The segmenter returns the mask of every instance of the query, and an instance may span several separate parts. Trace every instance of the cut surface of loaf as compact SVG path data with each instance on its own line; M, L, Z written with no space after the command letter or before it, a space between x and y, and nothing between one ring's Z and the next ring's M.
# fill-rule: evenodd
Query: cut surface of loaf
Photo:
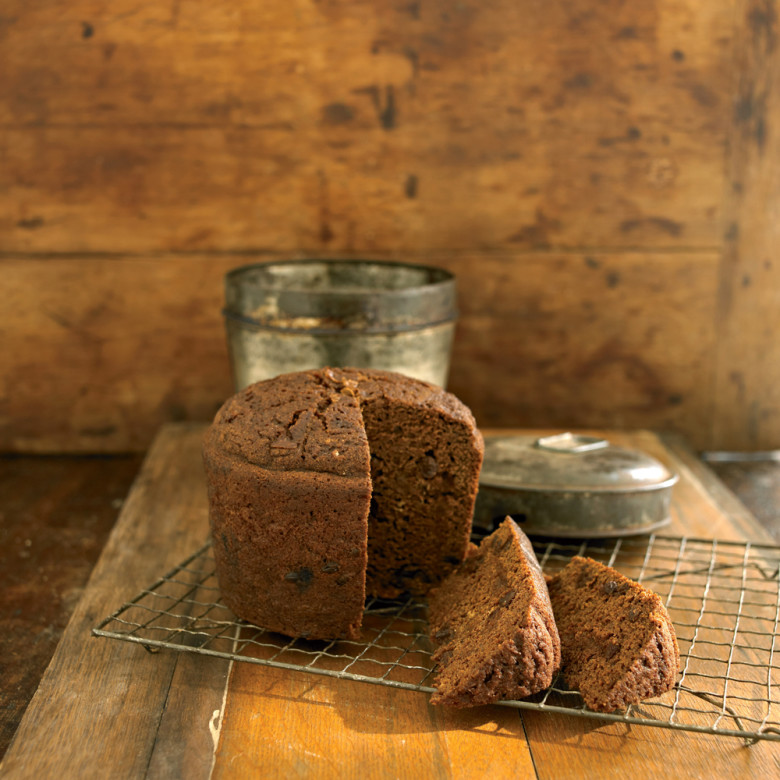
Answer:
M561 640L563 677L569 687L579 691L588 707L595 711L612 712L673 689L679 669L679 651L673 625L659 596L611 568L592 559L575 556L563 569L549 580L548 587Z
M204 437L203 452L209 495L209 513L217 575L224 602L241 618L267 629L294 636L322 639L358 638L366 594L393 598L403 593L421 595L444 578L466 555L484 443L470 412L456 397L428 383L384 371L329 368L284 375L249 386L224 403Z
M439 665L431 703L465 707L490 703L502 699L520 699L549 687L561 663L560 644L545 581L529 540L511 518L506 518L496 531L482 541L478 549L429 596L429 628L431 639L439 646L432 658Z

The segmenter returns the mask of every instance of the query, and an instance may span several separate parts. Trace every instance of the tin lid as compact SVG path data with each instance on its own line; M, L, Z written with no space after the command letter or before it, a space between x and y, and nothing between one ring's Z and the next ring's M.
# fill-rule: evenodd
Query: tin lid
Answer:
M485 437L485 455L479 483L486 486L525 490L581 492L632 492L654 490L670 487L679 479L656 459L645 453L616 446L601 438L569 433L563 433L539 438L531 436L505 436Z

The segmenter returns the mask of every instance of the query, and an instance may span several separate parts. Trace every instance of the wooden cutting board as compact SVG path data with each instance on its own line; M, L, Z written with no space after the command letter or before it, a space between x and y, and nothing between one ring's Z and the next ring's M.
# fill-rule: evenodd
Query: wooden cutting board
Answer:
M608 723L578 717L494 706L454 712L430 706L426 694L168 650L150 655L140 645L92 636L90 630L115 609L200 547L207 538L207 504L200 454L201 424L166 425L155 441L75 613L0 768L3 778L290 778L506 778L747 777L771 777L780 774L780 747L765 741L748 748L738 739ZM673 494L671 534L737 540L770 541L749 513L679 441L641 431L605 433L612 442L653 454L681 475Z

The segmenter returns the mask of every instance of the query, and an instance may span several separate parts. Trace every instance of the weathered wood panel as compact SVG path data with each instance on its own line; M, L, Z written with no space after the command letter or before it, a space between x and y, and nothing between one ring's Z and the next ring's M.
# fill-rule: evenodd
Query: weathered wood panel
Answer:
M5 86L0 97L1 148L6 152L0 172L0 237L7 250L62 251L251 250L412 251L473 248L558 247L712 247L721 243L723 153L728 125L732 4L723 1L701 7L660 0L649 4L496 2L351 2L240 4L219 11L207 3L60 2L44 5L20 3L1 20Z
M780 447L780 94L780 54L778 21L780 3L747 1L741 2L734 76L735 88L726 201L727 219L722 267L719 310L716 387L711 446L716 448L726 442L734 449L770 449Z
M120 777L145 777L154 768L156 733L165 734L164 714L173 680L180 686L188 683L175 654L162 652L152 657L136 644L94 639L89 631L128 598L151 583L201 546L207 536L208 518L199 445L203 430L196 426L175 426L175 430L157 440L152 448L91 577L30 706L38 713L30 720L44 728L36 735L26 736L27 728L22 725L0 767L3 777L28 778L66 776L75 778ZM186 738L177 734L177 742L190 742L189 768L207 767L212 751L208 718L221 703L227 664L216 658L209 679L199 678L187 701L188 712L198 709L202 717ZM37 755L33 758L12 758L20 742ZM98 703L97 690L108 691L111 702ZM45 748L40 738L53 740L56 747ZM115 735L110 746L103 736L109 733ZM63 666L62 658L79 659ZM53 692L52 686L61 687L62 695Z
M121 457L4 457L0 459L0 628L2 706L0 710L0 762L59 642L93 568L117 519L119 506L138 473L141 461L138 456Z
M86 451L142 450L159 424L172 419L207 418L230 388L219 310L222 272L243 260L283 254L392 256L452 266L462 279L462 317L451 385L487 424L666 426L689 435L697 447L780 447L780 367L777 188L780 148L777 137L778 0L552 2L360 0L250 4L60 0L43 3L8 0L0 16L0 256L7 312L0 325L0 449Z
M264 668L245 663L234 664L229 686L229 705L224 718L212 778L216 780L239 780L257 778L315 777L322 780L357 780L364 778L402 778L418 772L428 777L453 778L490 777L500 779L535 777L533 760L518 713L495 707L454 713L430 705L425 697L415 692L379 687L368 688L365 683L317 678L305 674ZM256 717L258 695L269 705L261 718ZM334 751L334 739L344 732L348 735ZM500 741L502 749L491 749L489 741ZM281 724L278 729L268 729L269 722ZM317 710L316 722L312 717L311 707Z
M50 665L21 723L0 770L5 778L69 777L105 778L107 766L115 777L259 778L318 777L544 778L707 777L767 778L777 775L777 753L769 743L746 748L740 739L613 724L544 712L509 711L494 706L449 712L429 705L424 694L236 662L228 675L225 660L166 651L151 656L132 643L88 636L91 627L198 547L207 533L206 492L200 462L201 426L168 426L156 442ZM674 489L670 533L735 540L764 538L759 527L736 523L686 463L691 456L668 450L651 432L609 432L605 434L619 445L646 450L670 465L682 477Z
M457 273L461 312L452 364L450 388L472 407L480 424L585 426L593 423L675 429L696 439L707 426L712 403L713 331L717 300L717 255L711 253L667 254L544 253L463 256L433 260ZM232 390L221 311L223 272L254 258L232 256L0 259L0 269L7 291L7 316L0 324L5 349L0 352L0 449L44 451L111 451L145 448L160 424L170 419L208 419Z
M683 255L633 254L563 254L546 253L521 257L464 258L449 264L461 278L463 317L455 353L450 388L470 404L482 425L583 427L591 424L612 427L650 427L685 432L695 444L709 425L712 405L712 360L715 344L712 324L717 314L716 254L706 253Z
M209 419L232 389L220 313L222 296L221 273L237 262L227 257L220 262L202 257L165 261L154 258L93 258L0 260L6 313L0 324L0 428L4 449L35 451L89 451L144 450L156 430L166 420Z

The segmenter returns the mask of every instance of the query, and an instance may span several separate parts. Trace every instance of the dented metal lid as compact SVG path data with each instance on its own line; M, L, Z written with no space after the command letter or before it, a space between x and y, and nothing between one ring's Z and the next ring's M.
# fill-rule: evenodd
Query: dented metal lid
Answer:
M607 491L612 492L653 490L672 486L678 479L662 463L645 453L616 446L601 438L569 433L563 433L539 438L531 436L499 436L486 438L485 451L480 484L498 487L551 491Z
M671 488L679 478L649 454L616 446L601 438L569 433L539 438L530 436L504 436L486 437L484 458L474 516L474 526L490 529L507 515L511 515L527 534L567 538L593 538L611 536L625 536L654 531L670 521Z

